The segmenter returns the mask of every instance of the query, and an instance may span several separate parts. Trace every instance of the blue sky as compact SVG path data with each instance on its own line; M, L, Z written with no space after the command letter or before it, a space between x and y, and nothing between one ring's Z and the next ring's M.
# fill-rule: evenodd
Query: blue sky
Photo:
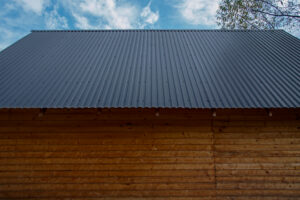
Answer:
M152 28L159 29L172 29L195 28L208 29L217 28L214 17L217 6L217 0L123 0L0 0L0 51L6 47L30 32L30 30L37 29L132 29L148 29Z
M0 0L0 51L27 34L32 30L39 29L144 29L211 29L218 28L216 24L215 14L218 7L218 0Z

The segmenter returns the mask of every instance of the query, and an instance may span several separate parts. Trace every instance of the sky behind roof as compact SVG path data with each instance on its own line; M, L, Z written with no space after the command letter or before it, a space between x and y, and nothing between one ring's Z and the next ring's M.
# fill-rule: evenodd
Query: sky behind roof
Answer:
M218 0L0 0L0 51L26 35L32 30L39 29L217 29L215 14L218 7Z

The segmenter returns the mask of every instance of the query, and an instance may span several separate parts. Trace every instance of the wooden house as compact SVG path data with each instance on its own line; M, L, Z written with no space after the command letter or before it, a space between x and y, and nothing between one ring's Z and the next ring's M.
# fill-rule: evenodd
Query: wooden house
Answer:
M0 199L39 199L162 200L259 200L293 200L300 199L300 40L281 30L259 31L189 30L80 30L74 31L34 31L0 53Z

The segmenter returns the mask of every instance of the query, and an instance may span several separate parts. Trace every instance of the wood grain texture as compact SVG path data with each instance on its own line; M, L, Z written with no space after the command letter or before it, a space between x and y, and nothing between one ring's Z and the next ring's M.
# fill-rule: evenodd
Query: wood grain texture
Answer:
M269 117L267 111L258 109L217 110L217 117L212 117L212 110L158 109L49 109L42 115L39 109L2 109L0 113L0 199L95 199L110 200L114 199L127 200L172 200L258 200L262 199L273 200L300 199L300 109L272 110L273 116ZM158 110L159 116L155 115Z

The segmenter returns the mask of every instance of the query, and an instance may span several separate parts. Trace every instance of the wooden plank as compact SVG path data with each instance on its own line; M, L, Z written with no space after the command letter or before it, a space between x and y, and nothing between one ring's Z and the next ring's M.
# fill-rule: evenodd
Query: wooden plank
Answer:
M210 128L211 120L180 120L182 119L176 120L159 120L155 121L151 120L129 120L123 119L125 120L114 121L116 120L85 120L63 121L64 120L58 121L51 121L47 120L43 121L36 120L26 121L22 120L18 121L19 120L0 121L0 130L5 130L5 128L9 129L10 128L20 128L18 129L27 128L32 128L33 130L36 128L57 128L61 129L68 128L87 129L96 130L102 128L119 128L126 127L135 128L133 127L140 128L150 128L154 127L161 128L169 127L170 128L174 127L179 127L183 128L185 126L193 128L193 127L204 128Z
M262 151L271 150L276 150L293 151L291 150L299 151L300 149L300 144L288 145L276 145L270 144L272 145L215 145L216 152L217 151L235 151L240 150L244 151L246 150L253 151L258 150Z
M237 189L242 190L247 189L256 190L254 189L267 190L281 189L290 190L300 190L300 183L264 183L258 182L254 183L246 182L218 182L217 184L217 188L222 190L223 189Z
M293 197L289 196L281 196L277 195L279 196L243 196L245 197L241 196L222 196L216 197L216 200L234 200L232 199L237 200L296 200L300 198L296 196Z
M265 176L251 176L251 174L248 175L250 176L234 176L222 177L216 176L217 182L245 182L250 183L255 182L253 183L266 182L271 182L290 183L300 183L300 173L299 176L271 176L273 175Z
M22 144L31 145L48 145L52 144L59 145L57 144L78 145L104 145L111 144L126 145L143 144L141 145L150 144L182 144L187 145L192 144L190 145L201 144L212 144L212 139L204 139L192 138L194 139L186 138L174 138L176 139L168 138L155 138L151 139L151 138L147 139L141 138L100 138L102 139L96 138L91 138L93 139L85 138L80 139L68 138L63 139L65 140L49 138L45 139L32 139L26 138L28 139L0 139L0 145L24 145ZM299 145L300 143L300 138L299 140Z
M144 121L149 120L153 121L164 120L208 120L212 117L211 114L191 113L182 113L178 115L173 115L169 113L160 113L160 116L158 117L154 114L157 112L149 113L150 114L144 113L137 114L135 113L78 113L52 113L46 112L43 116L39 116L39 112L33 113L0 113L0 121L20 121L18 120L27 121L35 120L40 121L77 121L81 120L88 121L98 121L102 120L121 121L129 120L138 121Z
M275 138L257 139L249 139L251 138L245 139L235 139L231 138L229 139L217 139L215 140L215 144L220 145L241 145L245 144L250 145L254 144L255 145L266 144L283 145L287 145L300 144L300 138Z
M216 172L216 176L234 176L238 177L243 176L277 176L281 177L290 176L300 176L300 170L296 169L241 169L225 169L227 170L222 169L218 169Z
M74 171L75 170L112 170L110 171L119 170L123 170L127 171L134 170L175 170L179 169L190 170L197 170L195 169L204 170L213 169L213 164L210 164L204 163L200 165L198 164L175 164L177 165L171 164L117 164L119 165L111 164L75 164L77 165L71 164L44 164L38 165L33 163L30 165L0 165L0 170L3 171L48 171L55 170L53 171L59 170L63 171L70 170ZM293 167L292 165L291 163L291 167Z
M295 138L296 139L300 138L300 132L298 131L292 132L278 131L275 131L271 132L257 132L249 133L241 132L231 133L233 132L225 133L216 133L214 134L216 139L279 139L284 138L291 139Z
M216 168L217 170L230 169L268 169L272 169L272 170L276 169L295 170L299 170L300 168L300 163L283 163L279 162L281 163L242 163L220 164L216 164Z
M244 127L242 128L249 127L264 127L265 125L265 121L263 120L216 120L213 122L213 126L217 128L228 127Z
M175 138L182 139L186 138L203 139L212 139L212 133L210 132L184 131L181 132L177 130L175 131L158 131L160 130L154 131L149 130L135 131L128 131L121 129L119 129L115 131L98 130L100 131L94 133L90 133L83 131L79 131L72 133L68 133L64 132L60 133L51 133L47 132L31 133L19 132L21 133L11 132L7 133L7 132L0 132L0 139L58 139L66 139L70 138L85 139L100 139L104 138L109 139L115 138L126 139L134 138L155 139L177 139Z
M250 158L265 157L299 157L300 155L300 151L291 151L279 150L271 151L273 150L263 151L251 151L245 150L247 151L231 151L219 152L215 152L215 156L218 157L226 158L239 157L246 157Z
M155 157L159 158L178 157L204 157L204 158L208 157L212 157L212 152L210 151L156 151L152 150L148 151L126 151L85 151L61 152L57 151L57 152L15 152L0 152L0 158L100 158L104 157L109 158L116 158L123 157L127 158L146 157ZM300 151L299 154L300 156ZM296 154L291 154L294 155Z
M52 198L51 197L45 198L38 198L40 200L117 200L115 199L122 200L216 200L215 197L101 197L97 196L99 197L68 197L58 198L60 197ZM30 198L22 198L22 200L33 200L37 198L33 198L28 197ZM7 198L4 198L5 199L3 200L7 200ZM1 199L3 199L3 198L0 198Z
M126 171L122 170L91 170L87 169L83 170L76 169L78 170L66 171L49 170L41 171L21 171L23 170L17 171L0 171L0 177L18 177L22 178L27 177L50 177L48 176L57 177L129 177L127 176L134 177L188 177L192 176L199 177L214 177L215 173L213 169L203 170L195 169L197 170L191 169L174 169L168 170L164 169L156 170L130 170Z
M182 163L187 164L192 163L196 164L207 163L213 163L213 158L205 157L172 157L164 158L148 157L128 158L124 157L116 158L103 158L99 157L97 158L5 158L1 159L1 165L12 165L17 164L21 165L34 164L160 164L164 163L169 164L178 164Z
M15 132L26 133L73 133L84 132L89 133L110 132L116 132L120 131L120 125L118 126L109 126L105 127L95 126L88 126L90 125L80 126L75 125L72 127L60 127L53 125L51 126L27 126L29 127L21 126L10 126L8 127L0 126L0 132L11 133ZM145 132L145 128L149 130L149 131L172 132L176 132L180 131L181 132L185 131L202 132L208 132L212 130L209 126L205 127L200 127L202 126L195 127L186 125L177 125L179 124L174 125L156 126L151 125L144 127L146 126L128 126L125 124L121 130L123 131L121 132ZM291 132L294 130L290 130Z
M198 190L215 189L215 183L142 183L138 184L134 183L127 184L113 183L86 183L76 184L72 183L64 184L57 183L53 184L26 184L6 184L0 185L0 192L7 191L38 190L42 191L55 190L73 190L80 191L87 190L89 191L94 190L115 191L119 191L126 190L124 191L132 190L136 191L151 190L157 190L155 191L162 190Z
M185 125L191 127L210 127L211 123L211 120L195 120L191 119L185 120L179 119L175 120L165 119L158 119L154 121L152 120L129 120L125 118L121 120L113 120L109 119L105 120L72 120L74 121L68 120L67 121L61 120L53 120L55 121L47 120L31 120L27 121L21 120L16 120L0 121L0 126L3 127L33 127L31 128L38 127L48 127L55 126L61 128L68 127L85 128L94 127L92 128L111 127L121 128L124 127L138 127L142 126L145 128L150 128L154 125L156 127L177 126L181 126L181 127Z
M227 127L231 127L231 128L235 127L243 129L250 127L257 127L255 128L262 127L286 127L295 127L299 126L299 120L292 120L282 119L280 120L218 120L214 121L214 127L218 128Z
M79 108L81 109L48 109L43 117L49 115L65 115L69 116L80 115L96 115L106 117L106 116L118 118L118 116L124 117L124 115L131 116L136 116L140 118L146 116L155 116L156 119L155 113L159 110L155 109L146 109L148 108L138 109L132 108L128 109L124 108L120 109L95 109L91 108L85 109ZM284 118L295 116L299 113L299 109L272 109L273 116L271 117L268 116L268 112L264 109L225 109L221 109L217 111L216 120L221 119L234 120L243 119L248 120L252 118L255 119L260 118L264 120L271 120ZM212 111L209 109L183 109L177 108L175 109L159 109L160 117L166 116L171 117L175 117L188 116L186 117L195 116L203 116L208 118L212 118ZM0 116L3 115L38 115L41 109L0 109ZM295 117L291 119L296 119Z
M1 177L0 184L25 184L29 183L34 184L53 183L66 184L71 183L75 184L88 183L121 183L125 184L140 183L214 183L214 176L191 176L187 177L183 176L172 177L168 176L164 176L156 177L152 176L128 177L101 177L88 177L84 176L80 177L76 176L72 177L56 177L58 176L53 177L49 176L50 177ZM290 180L289 178L284 180ZM292 180L298 180L297 178Z
M4 152L19 151L24 152L33 151L46 152L51 151L49 152L58 151L151 151L149 150L156 151L167 151L165 150L174 151L172 150L179 151L177 150L184 151L208 151L212 149L211 145L136 145L132 144L134 145L4 145L0 146L0 152Z
M300 157L258 157L254 158L244 157L232 158L228 158L216 157L215 160L216 163L300 163Z
M156 109L126 109L124 108L115 110L111 109L109 110L101 109L101 111L94 109L76 109L78 110L70 109L64 109L60 110L54 109L47 109L46 113L42 116L39 116L40 111L39 109L23 111L19 110L8 110L4 111L2 108L0 111L0 120L23 120L27 119L44 120L57 120L61 121L70 120L108 120L122 120L126 119L134 120L138 120L169 119L167 120L180 119L208 119L212 118L210 109L200 111L192 110L187 111L178 109L174 110L170 109L160 109L159 112L160 113L159 118L155 115L157 111Z
M164 112L160 111L159 117L156 116L156 111L148 113L144 111L139 112L141 113L131 112L96 112L85 112L81 111L77 112L71 112L63 111L60 113L54 112L50 112L48 108L46 113L42 116L39 115L40 111L20 113L18 112L5 113L0 111L0 121L13 121L18 120L27 121L34 120L43 121L47 120L52 121L66 121L87 120L91 121L104 120L118 121L123 120L129 120L140 121L147 120L151 121L164 120L212 120L212 111L206 112L202 111L193 113L192 111L184 112L173 112L168 111ZM234 114L231 110L227 115L221 115L220 110L215 118L215 126L220 124L229 126L231 124L226 124L226 122L235 121L241 122L242 121L258 121L268 121L297 120L296 114L290 113L286 113L279 116L274 113L272 118L268 117L266 112L261 115L257 113Z
M244 126L236 127L227 126L221 127L214 127L214 132L219 133L249 133L266 132L296 132L299 130L298 126L294 125L296 126L282 127L242 127Z
M298 197L299 199L300 194L300 190L289 190L283 189L285 190L279 189L268 190L262 189L252 190L248 189L246 190L228 189L224 190L218 189L216 192L217 196L234 196L232 197L239 196L260 196L261 198L266 196L268 197L272 196L283 197Z
M57 197L61 197L59 198L66 197L70 198L77 197L82 197L86 198L91 197L119 197L117 198L124 197L181 197L211 197L215 195L215 190L202 190L196 189L198 190L152 190L130 191L125 191L119 190L115 191L109 190L103 191L105 190L96 190L92 191L92 190L87 191L67 190L55 190L49 191L51 190L41 191L37 190L25 191L27 190L21 191L4 191L0 193L0 198L40 198L51 197L49 198ZM293 194L297 194L296 192Z

